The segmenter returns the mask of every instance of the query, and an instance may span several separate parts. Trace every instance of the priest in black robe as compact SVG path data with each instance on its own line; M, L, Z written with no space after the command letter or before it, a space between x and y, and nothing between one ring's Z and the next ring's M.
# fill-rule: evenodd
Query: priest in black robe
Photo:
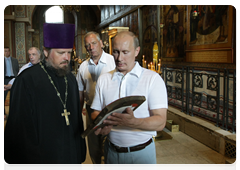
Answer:
M38 64L25 70L16 78L11 90L10 99L10 107L9 116L6 125L4 135L4 157L6 162L12 164L79 164L85 161L86 155L86 148L85 139L81 139L81 134L84 130L80 105L78 87L75 76L70 71L69 65L71 52L73 47L75 26L71 24L44 24L44 48L45 59Z

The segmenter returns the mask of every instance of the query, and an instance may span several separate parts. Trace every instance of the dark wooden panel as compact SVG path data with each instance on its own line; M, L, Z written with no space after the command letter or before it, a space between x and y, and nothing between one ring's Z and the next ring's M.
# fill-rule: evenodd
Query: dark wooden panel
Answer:
M105 13L105 17L104 20L108 19L110 17L109 10L109 6L105 6L104 13Z
M109 11L110 17L114 16L115 15L114 6L115 5L109 5Z
M121 9L120 5L115 5L115 14L117 14Z
M5 21L4 24L4 47L9 47L11 51L11 21Z
M101 22L103 22L105 18L105 6L100 6L101 12Z
M128 26L130 22L129 21L129 16L128 14L125 18L125 23L124 27L127 27Z
M113 16L107 19L106 19L100 23L97 27L97 29L100 29L105 27L116 21L129 14L135 11L138 11L136 10L142 6L143 5L130 5L119 12L117 13ZM115 13L116 11L116 7L118 6L115 6ZM101 8L101 12L102 14L102 10ZM102 16L101 17L102 19Z

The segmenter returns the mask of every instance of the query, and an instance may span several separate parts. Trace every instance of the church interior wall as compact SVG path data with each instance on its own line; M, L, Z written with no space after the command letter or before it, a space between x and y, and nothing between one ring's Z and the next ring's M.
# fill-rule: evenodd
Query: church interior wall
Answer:
M228 55L232 55L232 61L227 63L218 63L217 59L213 62L186 62L187 36L188 33L187 28L188 23L189 23L187 14L189 5L159 5L161 6L153 5L139 6L133 11L126 11L131 7L128 5L104 5L100 7L99 13L102 15L97 17L95 11L97 9L90 6L85 6L81 9L80 14L77 14L78 29L76 38L77 38L76 44L81 44L81 46L76 46L77 54L81 58L86 58L86 51L82 45L83 41L82 37L87 31L94 30L99 32L109 27L129 27L129 30L133 32L142 39L139 41L143 43L141 54L146 56L146 60L150 62L152 58L152 47L154 42L160 40L158 43L159 49L159 57L162 61L162 65L167 64L173 64L205 67L226 68L236 68L236 54L235 50L236 34L235 25L236 13L234 8L233 11L233 20L232 24L233 34L227 41L232 41L231 49L234 50ZM36 46L41 49L43 44L42 37L42 32L41 28L44 21L44 12L51 6L47 5L14 5L12 6L7 6L4 12L5 18L5 26L7 30L5 32L5 41L12 48L12 55L18 59L20 64L23 64L27 62L26 50L31 46ZM174 23L176 27L174 34L178 31L178 36L175 35L175 42L167 42L167 39L169 28L167 28L169 14L171 10L176 10L175 19ZM65 23L72 23L76 22L70 13L65 13ZM175 54L168 54L167 49L170 43L174 43L177 48L175 48ZM143 15L139 18L139 11L142 11ZM142 56L138 56L139 63L141 61ZM103 22L105 27L99 27ZM160 16L156 13L160 9ZM120 14L117 19L113 17L117 15ZM158 33L158 24L160 28L160 33ZM7 19L7 17L13 17L13 19ZM142 28L141 35L139 35L139 32ZM101 22L97 19L101 17ZM9 33L11 33L11 37L9 37ZM156 22L160 20L161 23ZM139 22L141 27L139 29Z

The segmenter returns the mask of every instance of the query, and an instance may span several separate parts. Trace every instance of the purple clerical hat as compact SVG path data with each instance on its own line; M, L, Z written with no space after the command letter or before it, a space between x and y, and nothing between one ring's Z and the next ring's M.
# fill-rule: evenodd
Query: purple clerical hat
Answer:
M44 47L51 48L73 48L75 31L75 25L73 24L53 24L45 23L43 27L44 45Z

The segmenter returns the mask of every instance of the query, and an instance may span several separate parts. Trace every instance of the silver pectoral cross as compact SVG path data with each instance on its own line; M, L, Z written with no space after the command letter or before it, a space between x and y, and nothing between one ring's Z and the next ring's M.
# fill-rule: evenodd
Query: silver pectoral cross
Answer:
M62 113L62 116L65 116L65 118L67 126L70 125L68 117L69 114L70 116L70 112L67 112L66 108L65 110L64 108L64 113Z

